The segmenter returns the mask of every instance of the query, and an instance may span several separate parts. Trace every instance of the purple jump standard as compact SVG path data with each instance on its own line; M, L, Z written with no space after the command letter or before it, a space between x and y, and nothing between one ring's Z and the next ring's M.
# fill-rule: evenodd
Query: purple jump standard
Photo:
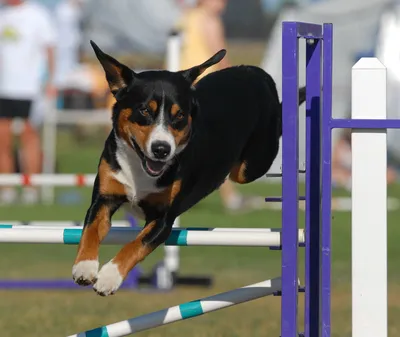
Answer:
M323 150L332 145L330 132L321 132L321 119L324 124L327 117L331 118L332 86L332 24L319 25L299 22L284 22L282 38L282 99L283 103L282 172L282 291L281 337L299 337L298 320L298 238L295 234L299 227L298 221L299 213L298 201L304 199L299 197L298 184L298 170L299 166L298 151L299 119L298 115L299 63L299 38L306 39L306 80L307 86L306 105L306 213L305 298L304 337L330 336L330 203L331 194L330 159ZM324 85L322 112L321 109L321 77ZM321 173L321 155L324 163L329 163L329 170L323 165ZM321 60L323 64L323 72L321 75ZM328 138L322 139L321 134Z

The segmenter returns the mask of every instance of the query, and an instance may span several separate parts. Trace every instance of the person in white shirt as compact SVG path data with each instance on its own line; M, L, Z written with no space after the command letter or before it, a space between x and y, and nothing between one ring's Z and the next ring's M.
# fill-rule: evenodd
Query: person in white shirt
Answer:
M79 65L80 61L81 31L80 25L81 23L83 0L63 0L55 7L55 14L57 34L56 58L55 79L55 84L59 90L63 88L68 77Z
M18 118L26 121L21 135L22 157L22 169L25 174L40 173L41 163L40 139L36 130L29 121L33 103L45 88L47 96L54 97L56 89L53 83L54 63L54 48L56 37L50 14L46 9L38 4L22 0L3 0L5 6L0 9L0 173L11 173L15 172L12 150L12 132L11 128L13 119ZM12 203L16 198L16 190L9 188L1 188L0 193L0 203ZM37 196L37 189L30 188L23 193L24 201L28 203L36 202ZM47 65L47 82L44 89L42 66L45 60Z

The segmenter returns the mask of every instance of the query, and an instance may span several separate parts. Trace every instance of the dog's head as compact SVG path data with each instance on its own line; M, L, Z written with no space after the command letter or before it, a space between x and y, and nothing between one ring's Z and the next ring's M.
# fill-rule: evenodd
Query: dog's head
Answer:
M183 71L174 72L164 71L148 71L137 73L103 52L95 43L90 41L97 57L104 69L110 89L116 100L113 112L113 126L118 136L137 152L142 161L143 169L151 176L160 176L176 154L182 151L189 139L191 129L192 119L196 105L192 86L197 77L209 67L219 62L226 54L226 50L221 50L202 64Z

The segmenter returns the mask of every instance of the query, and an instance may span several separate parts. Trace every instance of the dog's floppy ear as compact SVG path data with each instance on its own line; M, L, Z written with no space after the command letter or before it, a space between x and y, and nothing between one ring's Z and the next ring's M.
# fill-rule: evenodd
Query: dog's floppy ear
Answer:
M209 59L203 63L197 66L195 66L189 69L178 72L179 73L192 84L197 78L199 76L208 68L219 62L223 59L226 54L226 51L227 50L223 49L219 51Z
M134 71L122 64L112 57L103 52L91 39L90 43L93 49L105 72L108 83L111 91L116 98L122 89L126 88L134 79L135 75Z

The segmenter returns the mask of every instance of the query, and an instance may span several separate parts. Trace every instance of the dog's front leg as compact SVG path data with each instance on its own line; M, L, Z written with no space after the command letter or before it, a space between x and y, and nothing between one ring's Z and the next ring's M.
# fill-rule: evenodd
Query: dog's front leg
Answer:
M93 287L96 292L102 296L112 295L120 286L128 274L138 263L142 261L154 250L160 245L166 241L170 234L177 213L169 207L180 189L180 181L175 181L170 187L165 190L163 194L157 196L157 203L165 206L165 211L159 215L157 219L146 221L146 225L135 239L135 240L125 245L117 254L114 258L102 267L98 275L97 280Z
M96 292L102 296L107 296L115 293L121 285L123 281L131 270L161 244L164 243L170 234L173 222L171 223L165 221L165 217L157 220L152 221L146 225L136 238L135 240L125 245L112 260L105 264L101 269L98 274L97 280L93 287Z
M105 184L105 178L100 172L95 181L92 198L92 202L87 212L84 223L84 227L78 249L77 255L72 270L73 278L76 283L83 286L94 284L97 278L98 270L99 266L98 257L100 243L108 233L111 226L111 217L115 212L126 200L125 195L113 193L107 193L107 187L110 191L110 186L115 185L115 181L109 181Z

